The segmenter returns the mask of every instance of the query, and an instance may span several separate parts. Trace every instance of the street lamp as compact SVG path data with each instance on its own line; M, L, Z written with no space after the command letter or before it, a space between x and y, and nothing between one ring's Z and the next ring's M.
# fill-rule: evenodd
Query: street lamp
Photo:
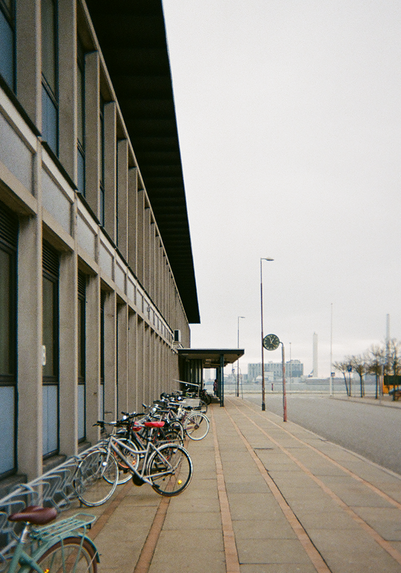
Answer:
M236 396L239 397L239 359L238 357L237 364L237 383ZM237 323L237 347L239 350L239 320L246 318L243 316L238 316Z
M265 411L265 383L264 360L264 349L263 342L264 336L263 331L264 333L263 324L263 287L262 266L262 262L267 261L271 262L275 260L271 258L260 258L260 287L261 309L261 349L262 371L262 411Z

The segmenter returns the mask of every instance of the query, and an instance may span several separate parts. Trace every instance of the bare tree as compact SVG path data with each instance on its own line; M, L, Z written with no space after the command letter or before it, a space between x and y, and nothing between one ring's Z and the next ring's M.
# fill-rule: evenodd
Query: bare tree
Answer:
M334 362L333 365L335 369L343 374L346 390L348 396L352 396L352 391L351 374L347 380L346 374L350 371L350 367L357 372L360 380L360 394L362 398L365 394L365 374L370 373L376 375L376 398L379 398L379 376L382 374L393 377L401 377L401 342L394 338L379 345L372 345L365 354L356 356L346 356L343 361ZM400 379L394 378L394 390L401 386Z
M349 366L349 362L343 361L333 362L333 367L338 371L342 373L344 380L346 391L347 396L350 396L350 389L348 384L346 375L348 371Z
M350 361L352 368L356 371L359 376L360 380L360 397L364 397L365 395L364 376L367 370L367 361L366 357L362 355L352 356Z
M368 362L367 363L368 372L375 375L376 383L376 391L375 398L378 399L380 394L379 389L379 376L383 374L386 354L386 350L384 346L372 345L369 350Z
M401 343L397 339L393 338L386 343L386 373L389 375L395 375L393 376L401 375Z

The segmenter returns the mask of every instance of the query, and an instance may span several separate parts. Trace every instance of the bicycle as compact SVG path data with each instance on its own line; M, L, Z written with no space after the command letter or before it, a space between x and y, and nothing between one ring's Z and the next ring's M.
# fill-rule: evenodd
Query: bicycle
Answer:
M139 486L148 483L158 494L171 497L179 494L188 486L192 478L193 468L191 458L185 449L175 443L167 443L160 446L152 442L152 431L146 439L146 447L140 447L125 438L121 439L112 433L95 448L83 459L78 468L76 488L77 496L84 505L91 506L101 505L111 497L116 489L118 480L118 468L117 459L122 464L126 471L130 471L134 483ZM164 422L152 422L142 424L146 427L156 429L164 426ZM101 426L104 431L105 425L116 426L116 422L112 423L98 421L97 425ZM83 485L89 481L90 487ZM143 425L137 424L139 429Z
M57 512L55 508L36 506L28 506L19 512L8 516L8 520L12 522L20 522L24 524L8 568L7 573L97 573L97 564L99 560L99 555L96 547L92 540L85 534L95 520L95 516L84 514L77 514L72 517L50 524L57 516Z
M161 405L165 406L160 411L164 413L170 424L174 427L174 423L179 424L182 429L189 438L197 441L205 438L209 431L210 427L210 422L207 416L197 409L190 406L183 406L180 402L172 401L167 394L162 394L161 400L155 402L156 406Z
M210 422L207 416L201 412L193 411L185 411L180 415L182 416L180 420L188 437L192 440L196 441L201 440L206 437L209 431L210 427Z

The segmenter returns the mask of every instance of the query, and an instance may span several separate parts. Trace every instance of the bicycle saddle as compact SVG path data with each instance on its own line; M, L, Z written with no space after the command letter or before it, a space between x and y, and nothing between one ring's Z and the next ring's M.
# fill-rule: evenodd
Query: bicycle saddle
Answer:
M155 428L160 428L164 426L166 422L162 421L147 421L149 422L144 422L144 424L146 427Z
M14 522L28 522L37 525L43 525L48 523L54 520L57 516L57 512L55 508L46 508L39 506L29 506L18 512L13 514L8 517L8 520Z

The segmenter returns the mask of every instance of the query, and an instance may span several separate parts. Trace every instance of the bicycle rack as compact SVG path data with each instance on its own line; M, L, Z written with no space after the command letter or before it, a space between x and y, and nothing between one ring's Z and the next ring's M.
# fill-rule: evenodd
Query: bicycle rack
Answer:
M21 529L21 524L8 521L8 516L19 511L31 505L42 505L47 507L52 506L59 512L66 511L77 497L73 483L77 468L82 458L98 446L93 446L77 456L71 457L55 468L26 484L20 484L11 492L0 500L0 573L6 571ZM50 529L58 524L51 524Z

